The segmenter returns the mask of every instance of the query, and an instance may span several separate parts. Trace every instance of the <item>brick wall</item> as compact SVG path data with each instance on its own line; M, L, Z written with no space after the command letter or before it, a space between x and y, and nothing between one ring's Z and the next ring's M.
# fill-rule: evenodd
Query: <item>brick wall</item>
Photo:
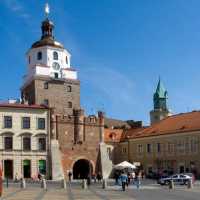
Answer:
M65 175L66 175L68 170L73 170L73 165L76 161L80 159L84 159L89 160L93 167L93 172L98 172L99 170L99 154L100 132L100 128L99 124L100 122L99 118L92 119L92 120L87 118L87 117L80 116L80 121L75 123L75 118L71 118L59 116L57 119L57 131L58 139L60 147L62 154L62 159L63 167ZM76 126L79 126L79 141L75 141L74 134L75 134Z
M73 109L75 108L76 109L80 108L80 82L76 80L64 80L62 79L58 80L45 77L36 77L31 83L22 89L22 93L25 95L25 99L26 99L32 104L39 104L39 105L44 103L44 99L48 99L49 103L50 108L55 108L55 112L57 113L64 114L73 114ZM48 83L48 89L45 89L44 86L45 83ZM68 102L72 102L72 108L69 108ZM66 87L71 86L71 92L68 91Z

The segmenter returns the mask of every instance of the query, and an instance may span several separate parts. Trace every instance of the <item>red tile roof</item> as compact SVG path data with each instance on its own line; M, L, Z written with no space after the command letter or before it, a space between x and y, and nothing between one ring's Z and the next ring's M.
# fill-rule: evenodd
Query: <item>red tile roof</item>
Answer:
M0 108L4 107L7 108L23 108L27 109L25 108L30 109L48 109L48 107L44 105L38 105L34 104L34 105L21 104L13 103L15 104L9 103L0 103Z
M200 111L193 111L193 112L177 114L177 115L170 116L164 119L159 122L152 125L151 126L137 129L132 129L125 131L125 137L122 139L135 138L140 138L154 136L171 134L187 132L194 131L200 131Z
M107 142L120 142L121 138L122 138L123 130L124 129L111 129L105 128L104 131L104 141Z

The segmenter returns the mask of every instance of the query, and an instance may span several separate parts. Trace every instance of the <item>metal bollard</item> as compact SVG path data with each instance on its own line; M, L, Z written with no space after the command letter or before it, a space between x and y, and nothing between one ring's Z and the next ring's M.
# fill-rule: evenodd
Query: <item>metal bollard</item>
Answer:
M192 179L189 179L187 186L188 190L189 189L193 188L193 184Z
M63 179L61 181L61 188L67 189L66 188L66 181L67 180Z
M26 187L26 182L24 178L22 178L21 181L21 188L25 189Z
M46 181L47 180L43 178L41 182L41 188L46 189L47 189Z
M174 184L173 180L170 180L169 185L169 189L174 189Z
M106 189L107 187L107 180L105 179L103 179L102 186L103 189Z
M82 181L82 187L83 189L87 189L87 181L88 180L84 179Z

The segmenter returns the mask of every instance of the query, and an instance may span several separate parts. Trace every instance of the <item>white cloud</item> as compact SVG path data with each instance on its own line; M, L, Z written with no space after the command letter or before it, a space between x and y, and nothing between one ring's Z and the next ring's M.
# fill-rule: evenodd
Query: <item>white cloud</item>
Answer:
M11 11L15 13L20 17L25 18L23 19L27 19L31 16L30 15L29 13L25 11L25 9L21 3L17 0L3 0L4 5L5 4L7 8L11 10Z
M98 104L97 106L102 107L102 104L107 106L103 109L108 109L109 107L110 112L114 113L123 112L127 112L127 110L131 108L132 112L137 106L139 101L138 96L136 93L136 87L135 82L131 79L125 74L122 73L116 69L113 69L109 67L104 67L100 66L98 67L97 65L93 68L82 69L80 74L82 83L82 86L85 85L92 87L95 94L91 94L92 101L97 101L95 102L91 102L89 103Z

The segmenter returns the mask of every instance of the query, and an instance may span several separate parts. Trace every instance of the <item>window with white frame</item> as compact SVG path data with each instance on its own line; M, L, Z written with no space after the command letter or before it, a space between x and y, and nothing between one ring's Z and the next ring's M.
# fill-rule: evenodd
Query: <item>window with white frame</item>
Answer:
M38 138L38 150L41 151L46 151L46 138L42 137L43 138Z
M23 151L30 151L31 149L31 137L27 136L24 136L23 139Z
M138 144L138 148L137 151L139 154L143 153L143 145L142 144Z
M127 152L127 148L126 147L122 147L122 153L126 153Z
M22 117L22 129L30 129L30 117Z
M4 139L4 148L5 150L9 150L9 151L13 149L13 137L11 136L5 136Z

